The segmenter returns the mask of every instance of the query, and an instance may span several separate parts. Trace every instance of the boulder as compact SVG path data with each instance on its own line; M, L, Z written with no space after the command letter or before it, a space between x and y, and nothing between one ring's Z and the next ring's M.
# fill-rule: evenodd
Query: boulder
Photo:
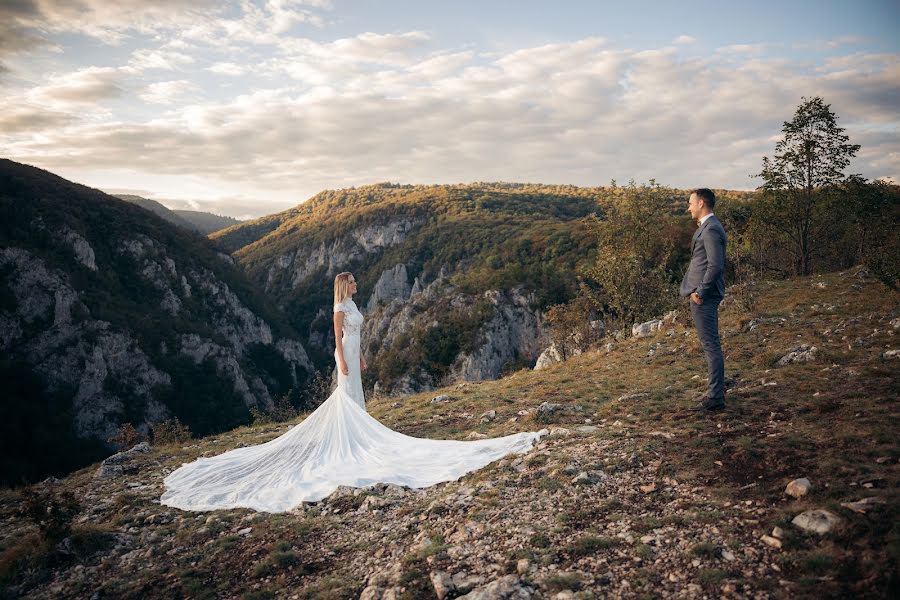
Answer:
M786 486L785 493L786 494L795 498L799 498L808 494L808 493L811 488L811 482L806 478L799 478L792 481Z
M818 355L818 348L807 344L803 344L792 349L780 359L779 359L775 366L781 367L793 363L797 363L808 362L816 360Z
M812 532L823 535L833 530L841 521L838 516L824 509L812 509L804 512L796 516L792 521L794 525L803 530L808 532Z

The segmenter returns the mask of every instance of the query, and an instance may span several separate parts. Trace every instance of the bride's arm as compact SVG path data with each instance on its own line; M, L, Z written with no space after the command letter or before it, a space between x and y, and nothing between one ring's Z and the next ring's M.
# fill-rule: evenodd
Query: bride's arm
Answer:
M343 312L339 311L334 313L334 325L336 349L338 357L338 366L340 370L345 376L349 374L349 369L346 363L343 353L342 335L343 325L343 321L345 316Z

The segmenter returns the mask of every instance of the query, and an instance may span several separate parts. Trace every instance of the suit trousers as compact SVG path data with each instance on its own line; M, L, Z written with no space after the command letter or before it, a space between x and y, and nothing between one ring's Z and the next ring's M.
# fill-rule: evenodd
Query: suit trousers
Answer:
M697 330L699 340L705 355L708 366L708 389L707 393L708 401L714 401L724 400L724 358L721 347L718 323L718 309L722 298L705 298L700 305L689 299L691 314Z

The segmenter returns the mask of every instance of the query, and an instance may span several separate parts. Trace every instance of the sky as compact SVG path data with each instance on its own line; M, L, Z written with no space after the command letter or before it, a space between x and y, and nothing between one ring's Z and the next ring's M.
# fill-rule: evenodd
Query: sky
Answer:
M847 172L900 181L900 3L893 1L564 1L245 0L237 2L193 0L0 0L0 155L111 193L135 193L171 206L247 218L289 209L320 191L383 182L423 184L498 181L590 186L649 180L674 187L757 188L762 156L771 156L784 124L805 97L822 96L852 141L862 146Z

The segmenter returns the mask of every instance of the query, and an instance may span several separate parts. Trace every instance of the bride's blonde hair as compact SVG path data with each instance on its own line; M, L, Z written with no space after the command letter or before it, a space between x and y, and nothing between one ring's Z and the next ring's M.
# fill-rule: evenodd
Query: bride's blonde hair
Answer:
M350 284L349 279L351 272L342 272L337 274L334 281L334 303L335 305L339 304L349 297Z

